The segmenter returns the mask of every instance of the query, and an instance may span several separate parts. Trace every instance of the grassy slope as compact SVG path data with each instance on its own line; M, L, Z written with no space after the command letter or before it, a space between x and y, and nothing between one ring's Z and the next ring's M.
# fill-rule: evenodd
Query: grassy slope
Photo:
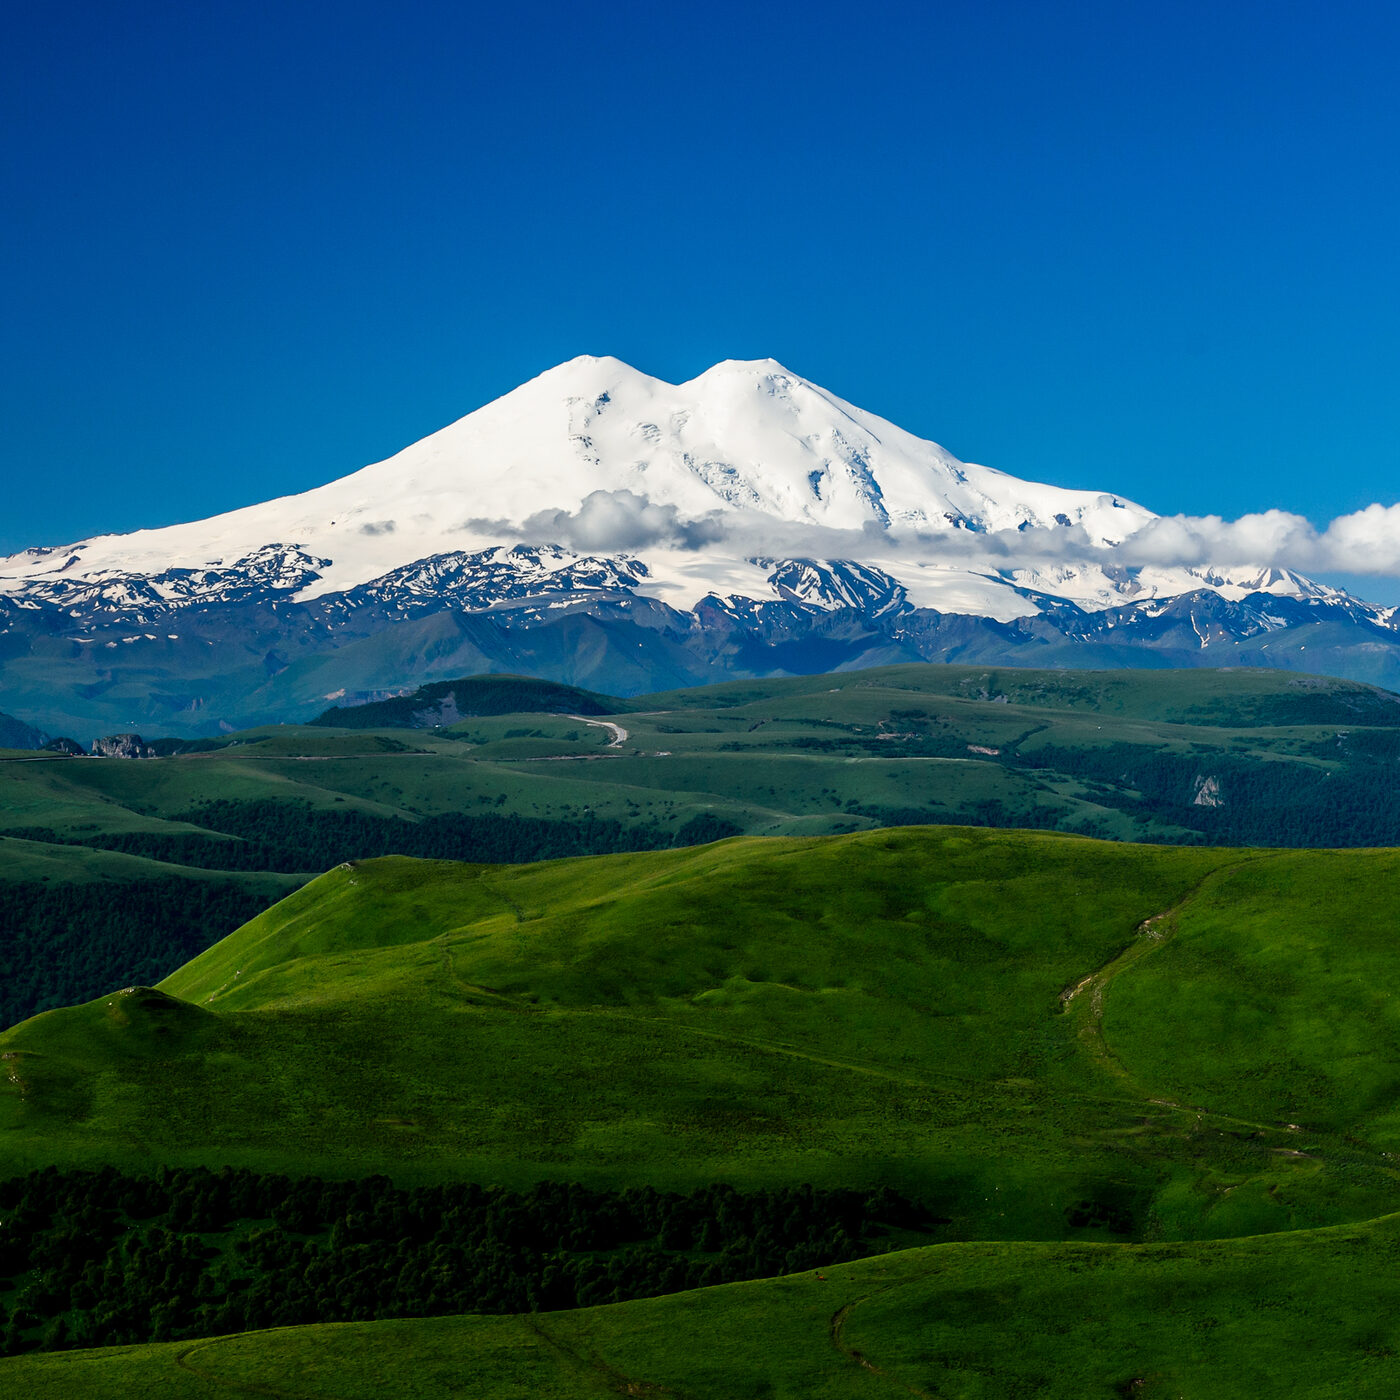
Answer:
M566 1313L515 1317L470 1317L297 1328L201 1342L0 1360L0 1382L36 1400L136 1396L167 1400L272 1394L304 1400L357 1400L397 1393L427 1400L572 1400L601 1395L683 1396L690 1400L840 1400L912 1394L962 1400L1117 1400L1216 1400L1393 1395L1400 1384L1400 1280L1395 1269L1400 1232L1394 1217L1362 1226L1183 1246L949 1244L871 1259L811 1274Z
M715 1181L892 1184L926 1197L964 1237L1057 1238L1077 1203L1114 1205L1143 1238L1222 1235L1363 1218L1396 1205L1389 1099L1395 1043L1373 1013L1397 978L1382 940L1340 956L1356 917L1386 918L1397 871L1388 853L1282 855L1116 845L1021 833L916 828L806 841L741 839L690 850L499 868L384 860L332 871L195 960L163 984L167 996L117 996L32 1019L0 1038L12 1078L0 1095L0 1164L13 1169L55 1161L234 1163L271 1169L521 1182L549 1176L681 1186ZM1247 1019L1213 1080L1201 1067L1211 1057L1182 1025L1217 1026L1250 1002L1271 1011L1269 928L1296 929L1306 908L1314 941L1339 951L1320 960L1312 995L1330 1012L1349 1053L1328 1061L1328 1047L1254 1048ZM1217 954L1204 931L1249 871L1313 860L1316 874L1258 915L1259 945ZM1190 1011L1168 996L1124 1016L1136 982L1196 948ZM1370 1000L1347 1000L1359 976L1370 981Z
M347 856L416 848L398 825L450 813L467 817L486 845L472 846L460 826L441 854L524 860L538 855L513 819L541 818L560 834L612 845L619 830L648 845L737 831L802 836L929 821L1043 827L1135 840L1208 840L1237 843L1385 844L1400 839L1400 805L1387 795L1384 777L1400 759L1395 698L1362 686L1260 672L1068 673L906 666L653 697L650 712L615 716L625 740L606 726L543 713L476 718L442 731L364 731L279 726L246 732L221 750L150 761L65 759L0 762L0 881L11 887L0 931L12 968L30 968L0 999L0 1022L157 974L229 927L212 915L190 936L179 911L198 899L171 877L202 877L202 866L270 864L203 822L230 820L245 830L277 830L276 811L316 810L315 840L287 863L311 873ZM39 968L30 907L99 873L103 881L154 880L150 956L106 904L72 916L72 932L87 927L86 950ZM1199 780L1220 773L1226 807L1216 812L1190 806ZM253 898L291 882L239 871L224 877ZM16 841L51 830L71 846ZM99 849L120 841L134 853L122 860ZM235 805L200 816L200 804L211 798Z
M799 677L785 680L739 681L639 697L631 703L637 711L692 708L715 709L770 698L787 698L869 686L948 697L1058 710L1076 709L1101 715L1179 723L1214 723L1239 727L1301 723L1400 723L1400 702L1389 692L1356 682L1253 668L1076 671L980 666L907 664L825 676Z

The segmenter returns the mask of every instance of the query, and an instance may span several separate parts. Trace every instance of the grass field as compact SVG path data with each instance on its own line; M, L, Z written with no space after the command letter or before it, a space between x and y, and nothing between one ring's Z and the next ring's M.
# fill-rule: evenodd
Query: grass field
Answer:
M305 1400L374 1400L389 1394L439 1400L574 1400L610 1394L712 1400L839 1400L907 1395L964 1400L1119 1400L1126 1396L1155 1400L1310 1400L1354 1395L1388 1397L1400 1386L1400 1226L1390 1217L1365 1225L1190 1245L957 1244L913 1250L808 1274L566 1313L454 1318L285 1329L214 1340L0 1360L0 1384L36 1400L139 1396L155 1400L272 1395Z
M1400 1202L1400 973L1394 928L1400 851L1279 850L1221 844L1237 812L1320 836L1334 819L1380 830L1400 753L1399 701L1363 687L1251 672L1099 675L913 667L659 696L596 722L540 713L468 719L442 730L266 729L217 751L159 760L0 761L0 879L17 888L122 890L162 880L237 881L283 900L163 980L32 1018L0 1035L0 1174L54 1165L227 1165L399 1182L577 1180L600 1186L896 1186L945 1220L938 1244L805 1275L564 1313L293 1328L213 1341L0 1359L0 1393L66 1396L726 1396L1186 1397L1392 1395L1400 1382L1396 1217ZM413 823L461 811L578 823L591 817L670 832L704 814L751 834L711 845L510 866L385 858L348 862L320 876L177 865L138 853L146 836L239 844L199 816L207 799ZM891 827L906 812L1203 842L1162 846L978 826ZM1194 800L1207 776L1227 806L1203 812Z
M292 1328L223 1340L0 1359L0 1386L36 1395L569 1396L610 1393L690 1396L1295 1396L1392 1393L1397 1381L1400 1046L1392 920L1400 853L1162 848L1023 832L924 827L810 839L740 838L700 848L497 867L382 859L331 870L194 960L162 984L39 1016L0 1036L0 1170L107 1162L133 1169L200 1163L419 1182L466 1179L515 1185L559 1177L609 1185L895 1185L944 1218L943 1243L807 1275L559 1314Z
M970 829L906 829L808 840L743 838L707 847L501 868L388 859L332 870L181 969L156 992L127 992L34 1018L0 1037L10 1080L0 1090L0 1164L235 1165L346 1176L382 1172L402 1182L465 1179L517 1184L554 1176L601 1183L895 1185L950 1219L950 1237L1181 1239L1280 1230L1366 1218L1397 1207L1395 969L1385 925L1400 865L1391 852L1271 853L1159 848ZM1294 944L1311 951L1294 974L1281 967Z

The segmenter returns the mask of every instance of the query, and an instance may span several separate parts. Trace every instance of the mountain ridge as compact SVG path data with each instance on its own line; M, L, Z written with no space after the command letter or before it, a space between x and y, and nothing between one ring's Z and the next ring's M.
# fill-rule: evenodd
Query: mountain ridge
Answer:
M1273 565L1127 566L1114 563L1113 546L1159 518L1121 495L1048 486L964 461L769 361L724 361L681 385L666 384L609 357L577 357L384 460L323 486L200 521L26 551L0 561L0 700L25 722L89 736L103 729L154 727L189 736L319 713L330 700L369 700L471 672L513 671L620 695L741 676L796 674L906 660L958 660L1033 665L1275 665L1400 685L1400 633L1394 613Z

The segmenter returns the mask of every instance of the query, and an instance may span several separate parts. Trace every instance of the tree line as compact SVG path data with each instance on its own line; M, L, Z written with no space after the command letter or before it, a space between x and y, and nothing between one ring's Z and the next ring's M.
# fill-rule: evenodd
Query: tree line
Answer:
M718 1184L680 1195L644 1187L613 1191L549 1181L520 1192L466 1183L401 1189L383 1176L340 1182L260 1174L241 1169L160 1169L152 1176L49 1168L0 1183L0 1349L3 1353L190 1339L264 1327L476 1312L509 1313L588 1306L770 1275L813 1270L874 1252L893 1230L922 1243L944 1222L890 1189L868 1192L797 1187L746 1192Z
M1077 778L1089 787L1094 803L1125 813L1141 826L1158 823L1145 837L1164 843L1318 848L1400 845L1400 731L1359 729L1317 738L1292 753L1266 758L1200 744L1185 752L1124 743L1080 747L1046 744L1021 753L1013 744L984 759L1030 777L1043 773ZM1111 835L1108 825L1037 802L1034 789L1021 800L950 798L946 805L916 807L849 802L840 810L890 826L941 823L1068 830L1085 835ZM968 757L966 738L905 719L914 728L895 743L874 733L848 734L838 738L799 736L785 740L785 746L809 751L907 757ZM1199 781L1215 778L1220 805L1196 803ZM742 744L720 745L738 751Z
M60 833L44 828L8 829L5 834L22 839L116 851L207 870L292 873L320 872L347 861L389 855L513 865L571 856L643 851L698 844L740 832L739 826L710 814L698 813L674 832L654 823L627 824L588 813L569 821L504 813L441 813L413 821L356 810L338 811L266 799L250 801L214 799L174 818L235 839L196 833L171 834L157 831Z
M223 936L263 911L277 897L228 880L176 876L162 879L51 884L36 882L0 882L0 1029L41 1011L89 999L120 986L154 984Z

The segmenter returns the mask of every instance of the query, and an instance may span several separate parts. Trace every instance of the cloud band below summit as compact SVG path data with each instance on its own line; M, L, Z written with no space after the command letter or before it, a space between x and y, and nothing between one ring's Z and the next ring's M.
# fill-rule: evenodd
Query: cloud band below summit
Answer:
M1333 520L1321 531L1303 516L1280 510L1253 513L1232 521L1216 516L1157 516L1123 539L1106 545L1095 541L1078 525L978 531L960 527L942 530L865 527L854 531L778 520L753 511L727 510L685 520L674 505L656 503L631 490L592 491L576 510L540 510L518 524L497 520L470 520L465 528L595 553L667 548L696 551L713 545L736 553L860 559L875 554L993 568L1087 564L1138 567L1270 566L1308 573L1342 572L1400 577L1400 507L1375 504Z

